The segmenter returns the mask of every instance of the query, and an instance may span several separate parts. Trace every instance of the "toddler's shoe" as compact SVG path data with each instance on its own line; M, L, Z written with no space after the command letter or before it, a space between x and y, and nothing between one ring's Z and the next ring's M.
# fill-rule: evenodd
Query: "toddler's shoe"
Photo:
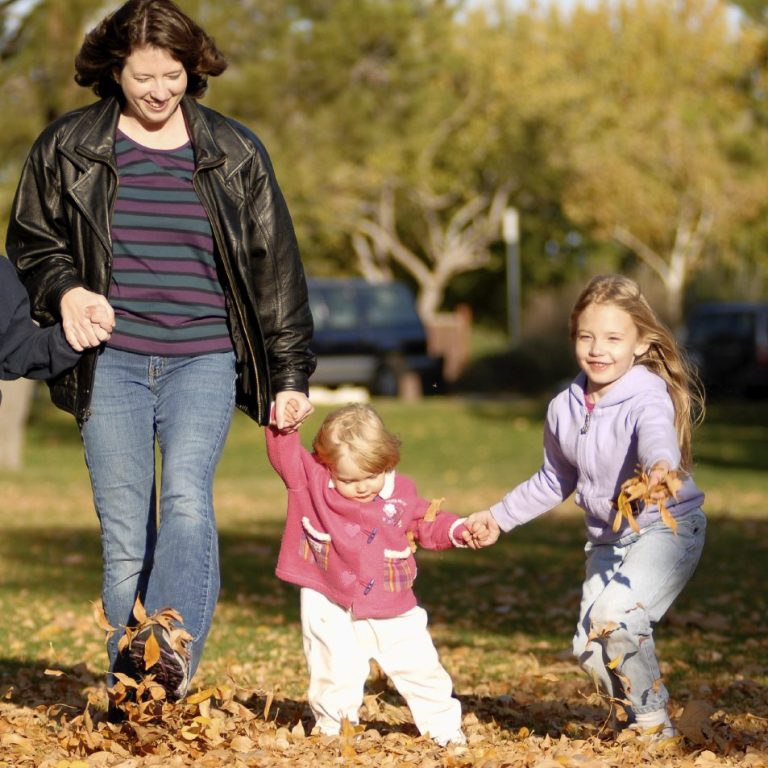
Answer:
M464 746L467 742L465 734L460 730L458 730L451 735L433 737L433 739L440 747L455 746Z

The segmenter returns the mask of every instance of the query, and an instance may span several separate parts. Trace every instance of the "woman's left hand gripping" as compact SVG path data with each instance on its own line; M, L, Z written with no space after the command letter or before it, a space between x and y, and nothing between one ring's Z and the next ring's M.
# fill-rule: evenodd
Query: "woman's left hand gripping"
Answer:
M283 390L276 395L271 422L281 431L288 432L297 431L305 419L314 411L314 407L304 393L291 390Z

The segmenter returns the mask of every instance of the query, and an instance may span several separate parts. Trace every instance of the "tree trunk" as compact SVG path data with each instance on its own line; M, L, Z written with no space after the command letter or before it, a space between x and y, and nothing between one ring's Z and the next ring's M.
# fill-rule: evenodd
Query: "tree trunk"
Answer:
M26 379L20 379L12 381L3 381L0 387L2 394L2 402L0 406L0 469L14 471L20 470L23 464L23 453L25 429L36 382Z

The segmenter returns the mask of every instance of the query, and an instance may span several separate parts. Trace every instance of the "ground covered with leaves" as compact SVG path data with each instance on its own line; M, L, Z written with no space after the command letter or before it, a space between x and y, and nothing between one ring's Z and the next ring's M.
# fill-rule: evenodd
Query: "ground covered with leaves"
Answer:
M570 677L569 663L520 677L511 684L486 686L485 693L461 692L468 746L442 749L417 734L401 700L380 678L372 677L362 712L363 724L335 738L310 735L311 723L304 701L241 686L233 676L218 686L199 689L178 705L162 704L151 719L111 724L104 719L104 691L87 665L67 671L46 669L41 676L19 669L19 688L7 691L0 707L1 765L58 768L165 766L335 766L339 765L503 768L605 768L623 765L696 766L768 766L767 711L732 714L705 700L692 700L674 712L682 736L648 746L627 733L615 736L595 717L600 704ZM35 698L55 703L30 704Z
M706 549L697 573L656 633L662 673L672 696L671 713L681 736L647 746L629 733L617 735L607 728L607 708L569 654L583 569L583 521L572 508L552 513L502 538L497 546L481 551L420 552L416 592L430 616L431 632L463 707L467 747L440 748L418 735L402 699L373 667L358 727L336 738L312 735L299 623L297 592L274 577L284 506L284 488L263 459L263 438L245 421L234 426L217 484L223 588L205 655L188 697L176 706L161 701L141 717L113 725L106 720L104 631L94 617L101 576L99 537L77 435L53 414L31 436L30 464L22 474L1 476L0 599L0 768L142 768L146 766L299 766L378 766L436 768L562 768L768 766L768 521L765 517L766 421L749 412L738 429L731 414L702 445L701 483L707 490L709 523ZM538 465L541 425L502 407L439 403L421 407L418 421L406 408L383 406L385 418L404 439L404 462L426 493L449 497L446 506L461 512L481 508ZM470 451L478 461L465 469Z
M423 768L605 768L630 765L670 766L768 766L768 708L763 661L768 655L768 633L753 624L762 599L751 605L732 592L730 605L710 591L714 606L696 605L693 596L683 599L659 630L663 672L673 693L672 713L681 736L648 746L627 732L617 735L606 726L606 707L570 657L567 645L578 592L568 582L576 565L573 555L552 562L527 584L526 552L541 556L542 548L576 540L579 522L567 517L536 527L521 546L480 553L468 568L464 552L423 554L421 579L431 582L423 601L431 611L434 638L462 703L468 746L442 749L418 735L403 701L373 664L359 726L336 738L312 735L312 721L304 695L306 680L293 590L273 581L270 572L238 571L237 560L265 553L264 544L223 541L230 565L231 599L220 604L207 654L188 698L176 705L160 701L154 709L118 725L106 722L103 633L90 610L61 612L52 603L17 619L18 638L32 638L40 650L36 659L8 659L0 663L0 766L139 768L143 766L419 766ZM719 526L723 546L746 529L732 520ZM718 573L702 571L699 587L706 594ZM249 578L257 580L251 592L239 581Z

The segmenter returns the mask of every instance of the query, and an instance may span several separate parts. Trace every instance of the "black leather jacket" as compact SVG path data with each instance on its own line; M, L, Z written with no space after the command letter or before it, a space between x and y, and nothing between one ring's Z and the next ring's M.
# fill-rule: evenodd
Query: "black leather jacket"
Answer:
M313 331L305 278L290 215L263 145L249 129L187 97L183 97L182 107L195 151L194 186L211 222L233 344L238 362L237 405L262 425L268 423L270 403L276 393L283 390L308 391L308 380L316 364L308 345ZM108 98L63 116L46 128L35 143L24 166L11 213L6 249L30 295L33 315L43 326L59 321L61 296L78 285L108 296L112 261L110 226L118 182L114 150L116 127L120 112L118 101ZM98 351L86 351L77 367L49 382L53 403L75 415L80 424L87 420Z

